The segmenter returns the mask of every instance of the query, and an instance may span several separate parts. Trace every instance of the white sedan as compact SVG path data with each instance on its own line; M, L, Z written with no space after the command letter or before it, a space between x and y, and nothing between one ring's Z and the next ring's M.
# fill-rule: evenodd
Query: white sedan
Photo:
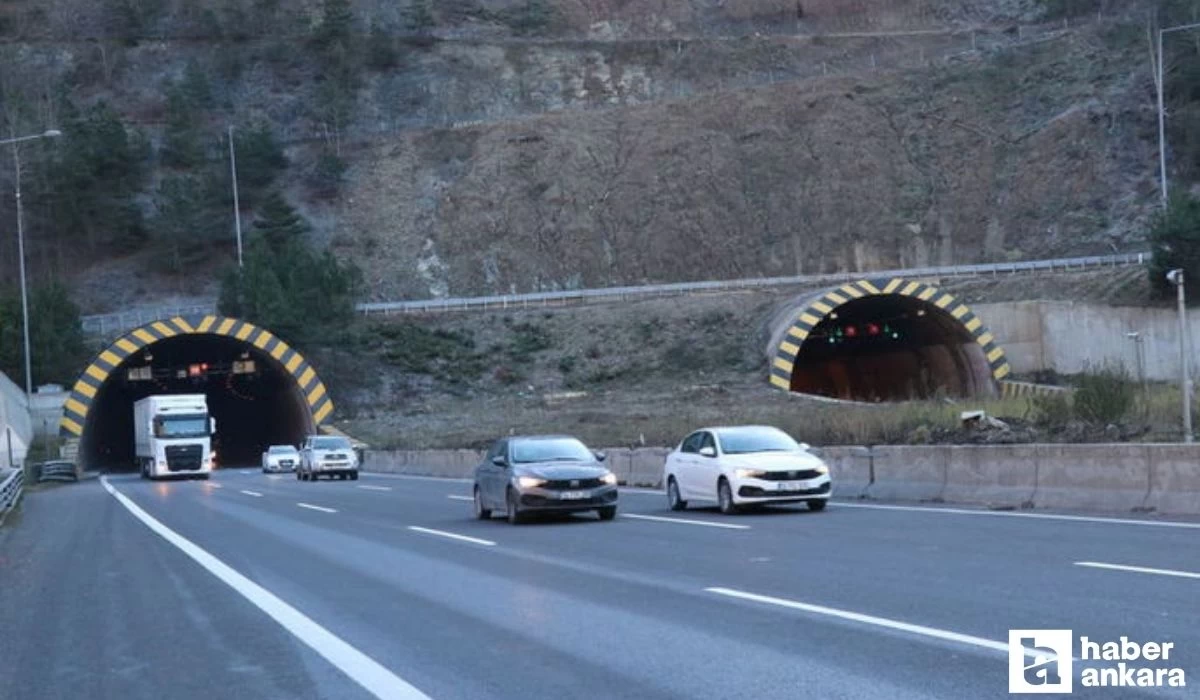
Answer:
M262 472L292 472L296 470L300 457L298 450L292 445L274 445L269 447L267 451L262 453Z
M684 510L690 500L717 501L722 513L733 513L747 505L803 502L813 511L823 510L831 493L831 479L827 465L781 430L766 425L701 429L687 436L667 458L664 469L664 479L671 510Z

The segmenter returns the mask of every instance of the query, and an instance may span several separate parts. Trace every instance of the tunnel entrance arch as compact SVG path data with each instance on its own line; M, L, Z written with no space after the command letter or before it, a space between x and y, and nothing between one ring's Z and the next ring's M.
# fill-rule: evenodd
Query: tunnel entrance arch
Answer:
M803 299L789 315L784 334L775 342L770 371L771 385L790 391L856 401L891 401L938 396L995 396L998 382L1011 372L1005 354L989 330L968 306L931 284L897 277L877 280L859 280Z
M297 444L331 418L334 405L316 371L301 354L266 329L238 319L209 315L163 319L130 331L101 351L79 376L65 402L60 423L60 436L78 439L80 460L86 466L113 469L133 468L133 402L150 394L202 393L207 396L211 415L216 419L220 464L257 465L261 451L269 444Z

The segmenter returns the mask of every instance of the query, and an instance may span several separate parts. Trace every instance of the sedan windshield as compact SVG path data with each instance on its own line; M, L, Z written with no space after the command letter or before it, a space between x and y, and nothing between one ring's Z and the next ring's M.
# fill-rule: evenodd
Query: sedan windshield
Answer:
M786 433L774 428L739 428L719 431L718 436L722 450L726 454L742 454L783 451L796 451L802 448Z
M567 438L561 439L520 440L513 443L512 448L513 463L528 463L553 461L576 462L591 462L595 459L591 452L578 440Z
M268 449L270 454L292 454L296 452L296 448L289 446L272 446Z
M323 450L347 450L351 449L351 445L347 439L338 437L322 437L313 439L313 448Z

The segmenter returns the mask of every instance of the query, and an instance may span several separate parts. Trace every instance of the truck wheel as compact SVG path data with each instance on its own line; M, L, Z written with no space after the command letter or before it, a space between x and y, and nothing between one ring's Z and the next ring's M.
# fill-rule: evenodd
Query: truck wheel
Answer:
M357 471L356 472L352 472L350 475L350 479L353 480L357 480L359 479L359 475Z

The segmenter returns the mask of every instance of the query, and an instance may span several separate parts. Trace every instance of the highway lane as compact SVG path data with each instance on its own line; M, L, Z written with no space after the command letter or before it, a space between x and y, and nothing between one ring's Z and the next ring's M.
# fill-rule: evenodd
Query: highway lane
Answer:
M378 478L314 484L228 470L209 483L149 483L114 477L113 485L156 518L290 603L309 617L434 698L521 697L595 697L603 692L625 697L997 697L1007 695L1004 654L974 646L721 595L704 589L723 587L832 607L1003 641L1008 627L1070 627L1094 637L1176 641L1194 671L1200 652L1194 580L1076 567L1084 559L1200 571L1194 544L1200 531L831 507L826 513L783 512L727 518L710 511L668 512L659 495L628 492L621 497L623 513L747 526L737 530L630 517L606 524L584 516L520 527L471 520L462 482ZM26 526L42 509L30 506L21 528L0 534L0 558L20 549L28 562L16 575L33 579L64 570L89 581L100 566L119 579L126 599L147 599L154 615L57 598L57 616L81 631L78 652L92 651L92 672L113 661L96 639L135 638L169 650L160 629L211 616L235 639L228 650L209 643L203 682L164 695L196 698L222 683L248 697L352 697L361 690L207 573L144 528L93 482L30 499L71 498L75 518L40 521L37 536ZM16 606L0 606L3 629L28 629L47 604L27 589ZM234 671L254 635L283 637L246 681ZM157 561L177 583L145 593L135 573ZM84 547L92 564L45 556L45 538ZM43 682L71 689L47 668L18 665L26 694ZM153 681L132 697L162 697L162 681ZM190 678L187 666L162 654L159 663ZM441 537L438 531L496 543L491 546ZM178 592L203 585L213 589L200 599ZM117 592L90 584L83 588L106 599ZM40 648L58 648L63 641L51 634ZM31 611L12 620L11 607Z

